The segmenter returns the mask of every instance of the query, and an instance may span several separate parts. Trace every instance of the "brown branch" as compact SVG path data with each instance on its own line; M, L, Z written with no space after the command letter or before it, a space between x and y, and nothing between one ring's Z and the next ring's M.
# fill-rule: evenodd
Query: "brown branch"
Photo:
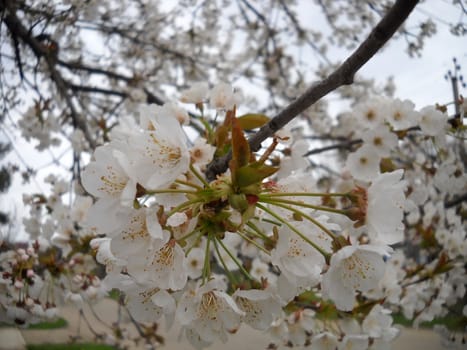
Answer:
M96 67L87 66L80 62L79 61L71 62L64 61L59 59L57 60L57 64L71 70L79 70L86 71L92 74L104 75L111 78L118 80L122 80L126 82L130 82L135 79L132 77L110 71Z
M257 151L261 148L261 143L270 137L306 109L323 97L343 85L348 85L353 83L354 76L359 69L375 55L394 34L400 26L407 18L419 1L420 0L398 0L372 31L368 37L344 63L325 79L319 82L314 84L293 102L280 112L268 123L264 126L253 136L249 140L250 147L253 151ZM222 157L214 159L208 166L206 171L206 175L209 181L215 179L217 175L223 173L227 168L231 155L230 153Z
M447 208L451 208L456 206L460 204L465 201L467 202L467 193L465 193L455 197L449 201L445 202L445 207Z
M106 95L111 95L118 96L124 98L128 98L128 93L120 91L91 86L80 85L76 84L69 84L69 87L74 91L78 91L90 93L98 93ZM146 95L146 103L153 104L162 105L165 103L162 99L155 95L146 88L143 88Z
M307 152L303 155L305 157L317 154L331 150L340 149L349 149L353 146L359 144L363 142L360 138L355 140L349 140L349 141L320 148L316 148L311 150Z
M127 93L115 90L107 89L99 87L75 84L68 83L69 88L73 91L76 92L97 93L107 95L111 95L118 96L124 98L128 97Z

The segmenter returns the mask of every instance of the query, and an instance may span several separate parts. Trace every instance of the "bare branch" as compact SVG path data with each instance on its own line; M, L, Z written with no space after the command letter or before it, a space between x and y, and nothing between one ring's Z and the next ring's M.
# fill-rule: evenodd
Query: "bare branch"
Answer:
M118 80L122 80L128 82L130 82L135 79L132 77L110 71L96 67L87 66L78 61L72 62L67 62L59 59L57 62L59 65L67 68L71 70L81 70L86 71L90 73L102 75Z
M358 47L354 53L350 56L331 74L325 79L314 84L293 102L275 116L270 122L265 125L254 135L249 140L250 148L254 151L259 150L262 142L274 135L274 133L280 129L302 112L320 99L341 86L348 85L353 83L354 76L359 69L374 56L395 33L400 26L407 18L419 1L420 0L398 0L372 31L364 42ZM208 166L206 171L206 175L209 180L215 179L217 175L222 173L227 169L231 154L230 153L222 157L214 159Z
M68 92L68 87L66 82L55 66L57 62L57 57L41 44L40 41L33 37L17 16L13 5L8 1L2 1L0 4L0 9L5 10L6 14L4 21L12 35L20 39L30 47L38 59L43 57L45 60L49 69L51 77L70 110L70 113L74 126L82 130L91 148L96 148L96 142L91 135L85 120L76 110L71 97Z
M89 93L95 93L107 95L111 95L118 96L123 98L127 98L128 94L124 92L114 90L102 88L94 86L89 86L69 83L68 85L71 90L74 91L79 91Z
M467 201L467 192L456 197L451 200L446 202L445 205L446 208L451 208L456 206L464 202L465 201Z
M349 140L349 141L320 148L316 148L309 151L303 155L304 157L312 155L321 153L326 151L338 149L345 149L349 150L353 146L359 144L363 142L360 138L356 140Z

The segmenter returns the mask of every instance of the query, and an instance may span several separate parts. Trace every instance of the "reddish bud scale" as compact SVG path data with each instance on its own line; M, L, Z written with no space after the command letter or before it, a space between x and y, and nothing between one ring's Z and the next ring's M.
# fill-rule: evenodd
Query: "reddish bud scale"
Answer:
M258 202L259 198L257 195L249 194L247 194L246 197L247 201L249 205L254 205Z
M277 191L277 182L276 182L272 180L265 182L262 184L265 189L268 190L273 191Z

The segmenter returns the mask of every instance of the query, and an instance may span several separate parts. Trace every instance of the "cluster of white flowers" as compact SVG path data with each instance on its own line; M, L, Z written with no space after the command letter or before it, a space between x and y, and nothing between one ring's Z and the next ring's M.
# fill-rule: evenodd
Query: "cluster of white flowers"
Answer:
M362 322L351 326L345 312L358 309L361 302L381 302L369 296L378 294L392 249L389 245L401 242L405 183L402 170L377 175L365 186L360 184L343 193L317 193L316 181L305 173L283 174L277 181L275 168L268 164L267 156L257 161L247 147L240 120L234 114L241 98L231 86L222 83L209 90L207 84L199 83L182 93L181 101L195 104L205 119L207 103L217 111L218 127L215 136L190 142L182 129L187 120L176 116L185 115L176 104L140 106L138 124L129 120L124 127L114 129L111 142L96 149L93 159L82 174L83 187L97 199L87 215L88 230L101 236L91 242L98 251L96 259L106 266L107 274L103 282L107 289L117 288L125 293L128 308L138 322L155 322L164 316L169 325L176 321L182 325L185 336L195 347L202 348L217 340L225 341L243 322L256 329L269 331L283 341L299 345L311 342L318 344L330 340L345 346L356 343L365 347L390 341L397 335L387 311L378 305L362 314ZM205 165L227 148L233 153L229 171L209 183L203 173ZM342 314L337 324L313 321L326 306ZM326 198L335 198L334 205L322 205ZM301 306L296 301L301 298L310 299ZM369 238L365 243L359 239L362 234Z
M377 176L380 172L380 162L382 158L390 157L391 151L396 149L398 144L398 132L406 131L411 128L420 129L424 135L434 137L440 146L444 145L446 132L448 128L447 115L431 106L424 107L420 111L416 111L412 102L407 100L392 99L377 97L357 105L350 117L352 121L352 131L364 141L359 149L348 156L346 165L354 178L363 181L369 181Z
M68 190L68 183L51 174L44 180L52 186L50 196L40 195L24 196L24 203L30 207L30 217L24 219L24 226L31 238L30 242L18 247L13 244L10 248L3 246L0 255L0 306L0 322L11 323L22 326L53 319L59 316L59 307L67 302L71 302L79 308L83 307L83 302L94 302L105 296L100 279L96 274L97 263L90 253L89 242L93 236L83 230L82 221L93 202L89 196L76 196L72 211L63 202L62 197Z
M59 120L47 106L38 103L31 107L24 113L23 113L21 118L18 122L22 135L27 141L33 140L38 142L36 149L42 151L50 147L59 145L61 141L58 135L61 127ZM52 133L58 134L56 136Z
M417 112L410 101L377 98L358 104L349 116L350 122L342 120L339 132L357 138L361 146L347 157L344 175L336 180L323 182L306 171L307 164L302 156L310 145L296 132L280 132L263 154L252 154L243 131L262 126L268 119L264 115L251 113L236 117L242 94L223 82L210 89L207 83L198 83L181 93L180 100L196 107L189 113L177 103L140 106L135 115L124 120L110 132L110 142L98 147L81 176L82 186L93 198L76 194L71 212L61 201L69 185L52 175L45 180L52 185L51 196L24 196L32 212L24 223L35 244L1 254L3 320L19 323L34 322L46 316L55 316L58 299L70 301L81 308L84 302L96 300L115 288L124 293L126 305L136 323L155 323L164 318L169 327L176 322L182 326L182 333L195 348L203 348L219 340L224 341L243 324L268 333L275 342L296 346L312 346L317 349L342 348L377 349L388 345L399 333L392 323L391 312L399 312L417 324L443 316L465 296L465 261L467 249L465 224L458 206L447 208L448 203L467 190L466 176L461 163L449 149L442 148L448 143L446 114L428 106ZM204 173L212 159L231 154L228 169L209 182ZM413 132L425 142L435 144L437 153L418 149L405 138ZM95 274L95 260L85 249L91 249L97 261L106 267L103 281ZM194 141L187 130L193 126L206 129ZM426 243L427 250L418 249L416 257L411 255L410 246ZM39 255L51 261L39 274ZM405 252L399 246L409 241ZM46 287L52 294L38 292ZM404 150L412 158L404 159Z
M414 320L414 326L445 316L452 310L461 308L465 295L465 260L467 249L465 213L465 202L456 200L467 191L467 177L464 164L460 161L456 150L465 147L460 128L448 122L448 117L441 105L437 108L428 105L417 112L410 101L392 100L378 97L357 105L349 116L357 127L353 128L348 124L339 124L336 129L339 133L346 133L362 140L362 146L348 156L346 165L354 178L364 183L376 176L387 178L386 183L377 184L382 181L374 180L368 191L382 194L379 201L368 200L368 211L374 211L367 222L369 238L373 241L385 236L385 244L392 244L403 241L404 245L397 248L391 259L394 263L388 265L378 293L373 290L365 295L384 298L386 304L396 311L400 312L408 319ZM379 174L393 168L403 168L407 199L390 191L391 186L403 186L396 178L396 172ZM386 201L403 208L404 213L385 208ZM382 236L374 236L380 230ZM386 228L390 234L383 234Z
M45 180L52 185L51 195L24 195L24 202L31 211L22 223L32 242L19 247L0 242L0 321L26 324L55 316L61 299L79 306L96 300L112 289L119 289L133 319L148 329L161 320L182 325L182 334L198 349L234 334L242 324L267 333L278 343L288 346L310 346L314 349L385 349L399 332L392 324L391 312L406 316L417 325L461 310L466 318L465 293L467 247L466 204L465 120L467 100L460 97L444 106L428 106L417 110L412 101L382 97L395 93L392 79L380 89L374 81L356 77L356 84L345 85L334 92L353 108L335 121L328 112L329 100L321 99L253 153L244 137L263 125L279 107L301 95L313 70L317 79L329 76L335 68L327 54L332 47L354 47L390 7L388 1L366 3L360 0L306 2L310 9L326 14L318 29L304 19L295 1L280 1L280 7L259 1L252 3L225 0L180 2L181 6L154 1L36 1L19 6L7 4L4 42L11 69L1 71L5 87L5 115L17 110L22 116L7 123L20 130L22 137L42 152L69 140L73 154L73 179L79 179L87 194L71 189L70 183L51 176ZM429 18L414 26L410 24L403 28L410 55L419 54L426 38L436 33L435 23ZM157 105L139 105L150 101L159 103L196 79L237 79L246 95L224 83L197 82L178 94L180 101ZM341 157L318 163L313 155L337 148ZM83 45L92 26L103 45ZM213 180L213 164L230 156L230 160ZM450 120L446 111L455 103L457 116ZM325 22L333 29L329 36L320 27ZM454 59L455 75L456 80L461 68ZM278 20L264 21L265 13Z

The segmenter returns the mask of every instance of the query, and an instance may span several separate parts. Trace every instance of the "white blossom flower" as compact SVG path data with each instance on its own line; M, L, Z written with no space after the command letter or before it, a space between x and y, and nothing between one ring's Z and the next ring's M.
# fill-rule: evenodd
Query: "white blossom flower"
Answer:
M444 133L447 125L448 115L440 111L433 106L426 106L420 110L421 119L419 125L423 132L427 135L432 136L436 136Z
M132 201L134 197L129 194L136 194L136 183L131 181L123 169L114 157L114 153L115 149L111 143L97 148L94 153L94 161L89 163L82 173L82 183L85 189L91 194L99 198L104 198L108 199L119 198L126 194L129 195L124 197Z
M404 170L397 170L390 173L384 173L378 176L372 183L368 190L368 201L366 217L366 224L370 238L378 242L385 244L394 244L402 241L404 227L402 222L405 197L404 191L406 186L405 181L400 181Z
M309 163L306 157L304 157L309 148L309 142L305 140L299 140L293 144L290 149L290 154L282 158L280 162L280 168L276 174L279 179L283 179L294 171L304 170L308 165L309 167Z
M261 279L266 279L269 285L270 284L275 285L278 277L269 270L269 265L258 257L257 257L253 259L251 268L250 272L251 276L259 281L263 280Z
M126 141L127 147L125 150L114 154L129 177L147 189L155 189L170 185L176 179L188 169L190 159L188 150L186 146L186 137L179 123L174 115L168 112L162 107L154 105L140 107L140 112L141 118L140 123L143 131L129 136Z
M344 247L332 255L329 268L323 276L322 283L323 296L330 298L339 310L348 311L352 310L356 301L355 292L360 291L364 292L377 287L378 283L384 274L385 264L383 257L390 251L389 247L370 245L352 245Z
M280 315L282 311L280 304L272 295L269 291L265 290L237 290L232 296L240 309L246 313L241 317L241 321L251 326L252 328L260 330L265 330L269 328L276 317Z
M356 105L352 112L352 116L355 120L359 126L360 126L364 129L373 129L379 125L383 124L384 120L383 110L383 106L387 104L389 100L378 97L375 97L371 99L360 103Z
M195 141L193 146L189 150L192 162L194 164L202 168L212 160L216 148L212 145L208 144L206 140L202 138L195 139Z
M385 299L387 302L396 304L399 302L402 292L401 282L404 276L405 276L405 272L401 268L394 265L395 264L387 263L385 271L383 278L378 282L378 287L369 291L365 293L365 296L375 300L380 299ZM388 260L391 262L395 254Z
M162 108L166 112L161 114L166 115L170 115L174 116L177 121L182 125L188 125L190 120L190 117L185 109L181 108L180 106L173 102L166 102L162 107Z
M240 318L246 314L239 308L231 297L220 288L218 279L213 279L202 286L196 286L195 288L186 290L179 302L177 312L177 318L186 331L193 333L199 337L203 342L208 344L220 339L224 342L227 340L227 332L234 332L240 327Z
M167 231L163 231L164 237L162 240L156 239L151 240L151 243L142 251L139 254L129 257L127 267L128 273L140 283L153 283L162 289L180 290L184 287L187 281L187 274L185 258L185 254L183 250L174 239L170 239L170 235Z
M391 327L393 321L390 315L392 311L385 309L380 305L376 304L362 322L362 328L365 333L370 337L375 338L381 338L387 342L392 340L399 334L399 330L395 327Z
M131 314L137 322L156 322L162 315L166 315L169 320L171 320L176 309L176 304L174 298L165 290L154 287L154 288L138 286L135 282L132 289L121 289L124 291L127 298L127 307Z
M370 145L376 152L379 156L384 157L389 156L391 151L397 146L398 139L396 135L390 131L387 125L381 124L373 129L368 131L361 136L365 144Z
M62 127L58 117L51 112L50 109L40 108L36 105L32 105L29 109L21 115L20 119L17 122L22 135L27 141L34 139L38 141L38 144L34 147L39 151L43 151L52 146L57 146L61 144L61 139L55 135L59 133Z
M231 110L235 105L239 105L242 99L240 93L233 90L232 86L228 84L221 82L212 88L209 94L209 102L212 107L218 109L227 110Z
M201 248L197 247L191 249L186 259L186 268L188 276L192 279L195 279L201 276L202 274L203 265L205 256L205 250Z
M109 290L117 288L124 292L126 297L126 305L129 311L135 320L139 322L156 322L162 315L166 315L168 322L172 321L176 308L175 300L169 292L154 285L146 283L139 283L133 278L127 274L116 274L107 275L104 283Z
M339 344L337 337L333 333L329 332L322 332L318 333L313 336L311 341L313 349L320 350L334 350L338 348Z
M141 254L148 246L150 246L153 239L163 239L163 232L156 215L157 207L152 207L150 208L132 209L128 211L128 218L124 225L112 232L107 233L107 236L112 238L110 246L113 254L119 258L127 260L132 256Z
M60 248L63 249L64 253L67 254L71 249L72 248L68 245L71 239L71 235L67 232L55 232L50 239L51 243L55 246Z
M287 323L288 329L287 340L294 346L304 346L309 338L309 334L313 331L315 324L315 312L310 309L302 309L290 314L287 318Z
M322 269L325 264L325 257L311 245L296 233L284 225L279 231L278 240L276 246L271 253L271 262L279 268L282 274L288 281L291 289L295 286L313 286L320 282ZM319 240L317 236L310 232L314 231L309 228L309 224L302 222L294 222L294 226L304 234L311 241L319 246Z
M115 149L111 143L97 148L94 154L95 160L89 163L82 173L82 183L84 188L91 194L99 199L88 212L86 217L87 225L97 227L99 231L104 233L115 229L124 223L126 218L125 212L128 210L121 205L131 207L136 194L136 182L130 179L126 173L113 156Z
M70 216L73 221L78 223L80 224L84 221L87 214L89 210L93 203L92 198L88 196L77 196L74 201Z
M184 90L181 94L180 101L186 103L194 103L196 104L204 102L208 94L209 88L209 86L207 82L197 82L192 85L189 89Z
M367 335L361 334L346 334L341 341L339 345L338 350L367 350L368 348L369 340Z
M415 105L412 101L406 100L395 99L390 103L386 104L383 112L386 120L395 130L404 130L418 125L420 120L420 114L414 110Z
M380 172L379 168L380 158L379 154L375 151L373 147L367 144L363 144L356 152L350 153L348 157L346 162L346 166L354 178L358 180L366 181L370 181L376 177Z

